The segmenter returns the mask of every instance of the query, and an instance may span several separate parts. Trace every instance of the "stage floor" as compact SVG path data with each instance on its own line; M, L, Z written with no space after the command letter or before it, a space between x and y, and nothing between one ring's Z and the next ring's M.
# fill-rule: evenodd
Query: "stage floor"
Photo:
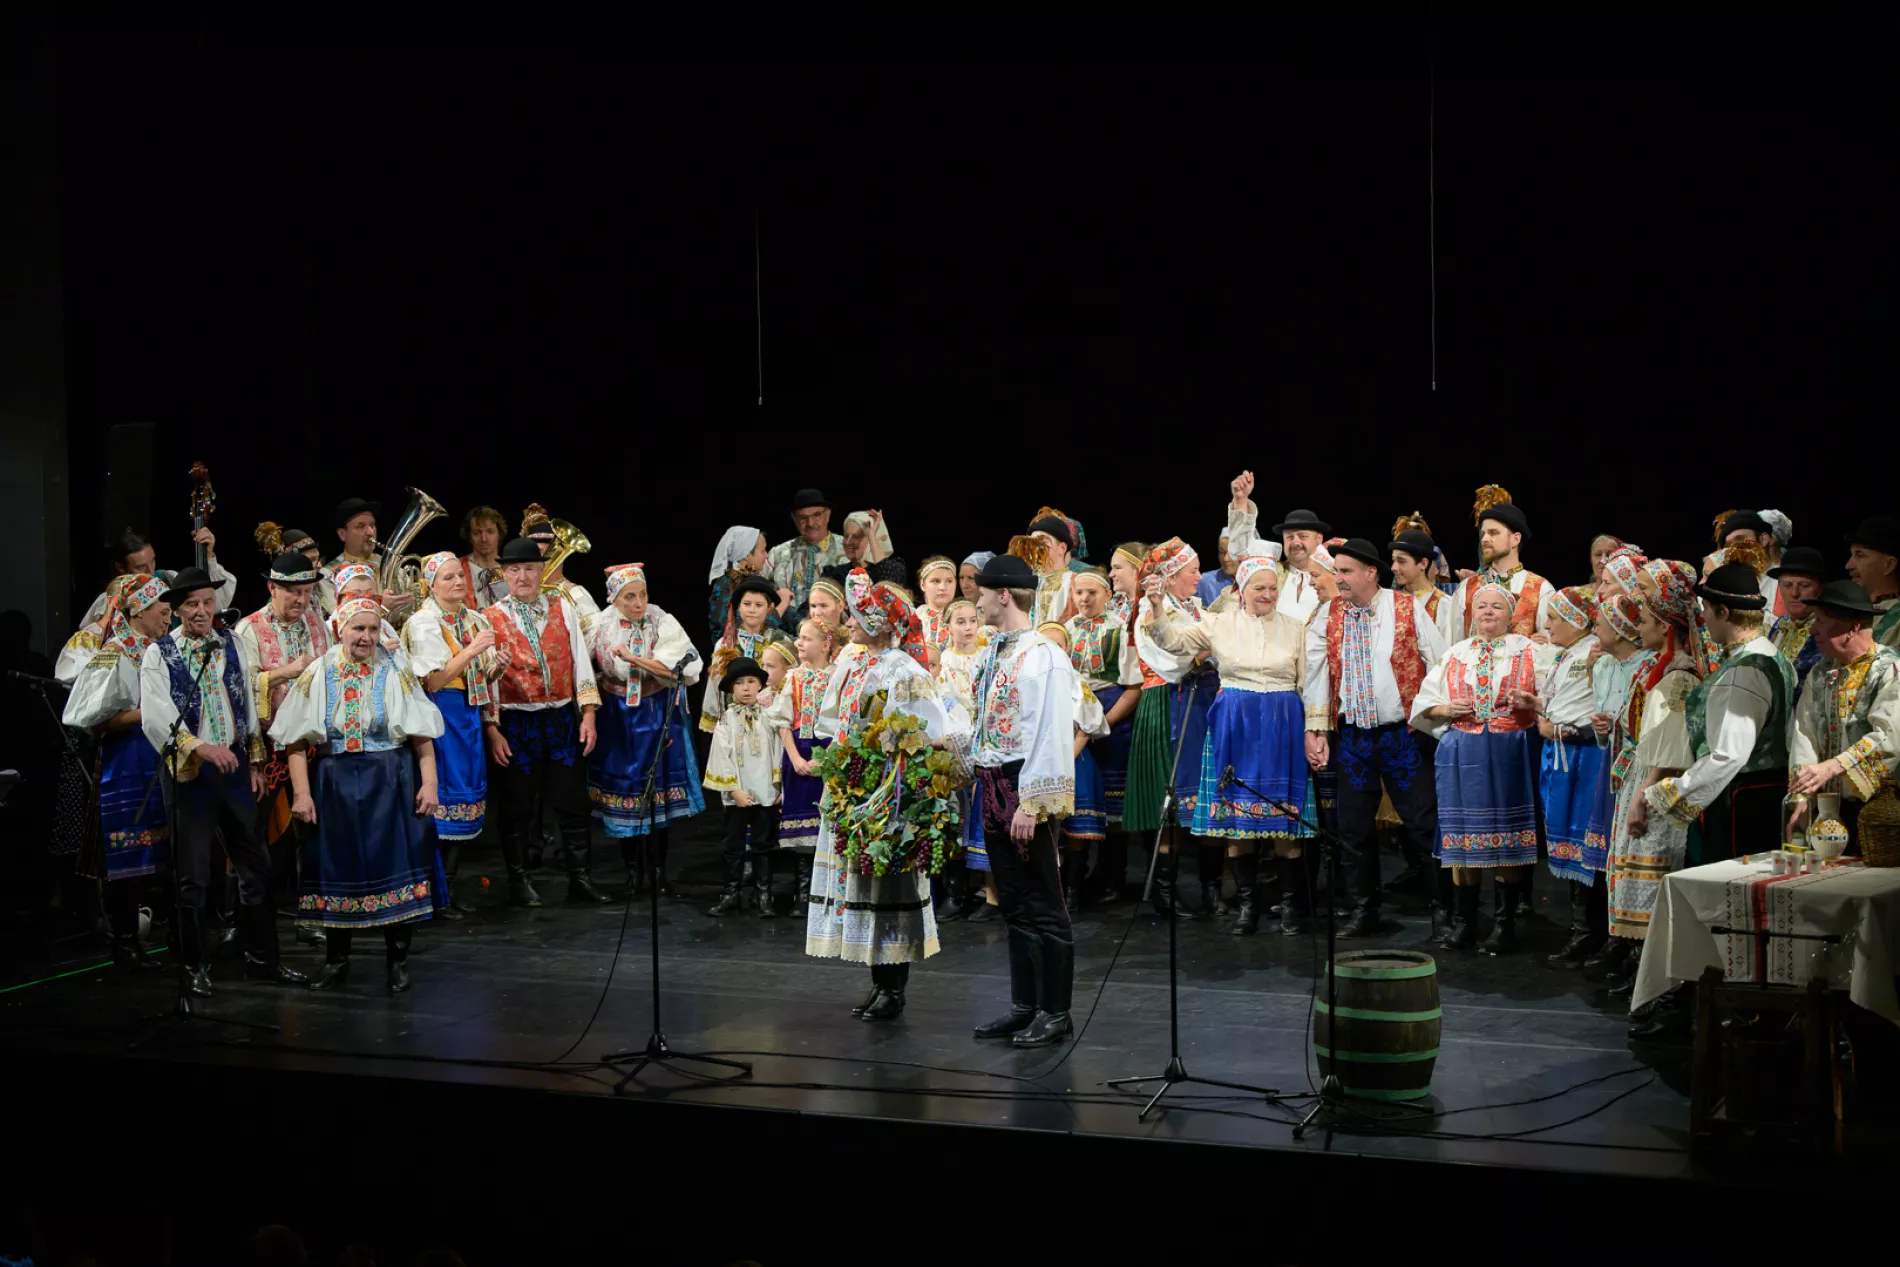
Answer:
M706 917L716 866L711 816L676 851L683 898L662 904L664 1028L675 1049L753 1054L753 1084L710 1085L655 1069L628 1088L632 1098L896 1121L1279 1150L1351 1152L1368 1156L1654 1179L1697 1176L1688 1152L1686 1082L1676 1069L1641 1064L1624 1041L1625 1018L1576 973L1546 970L1541 959L1562 940L1561 888L1546 876L1538 882L1540 916L1520 922L1524 944L1511 956L1439 955L1444 1035L1425 1121L1405 1122L1412 1111L1366 1106L1384 1125L1350 1123L1294 1141L1289 1126L1311 1100L1278 1104L1187 1085L1164 1100L1169 1109L1138 1122L1138 1097L1108 1093L1105 1079L1162 1071L1169 1052L1166 925L1126 903L1084 914L1077 922L1076 1042L1030 1053L971 1040L970 1028L1008 1003L1002 923L944 925L942 954L912 969L908 1011L895 1024L861 1024L847 1012L868 986L864 968L804 956L802 918ZM213 963L217 1015L280 1024L281 1034L256 1037L208 1026L199 1041L166 1043L159 1052L175 1059L610 1096L615 1075L601 1069L534 1069L456 1062L592 1062L608 1051L642 1045L651 1029L647 905L634 903L615 964L623 905L566 906L565 881L550 871L540 879L546 908L530 912L505 906L497 853L476 850L463 862L464 877L494 876L475 916L458 923L436 920L418 930L410 964L416 988L397 999L385 994L380 937L359 935L353 980L340 992L320 995L243 982L233 959ZM1317 1078L1310 1056L1309 1016L1320 938L1229 937L1223 921L1180 924L1180 1046L1190 1073L1308 1096ZM135 1018L164 1008L173 990L169 972L134 981L107 967L9 991L3 1023L15 1058L29 1048L118 1060ZM1396 907L1389 896L1385 931L1341 946L1429 949L1430 921L1417 896ZM321 952L292 944L288 922L280 922L288 961L314 972ZM1127 935L1105 989L1103 975ZM617 862L596 869L618 881Z

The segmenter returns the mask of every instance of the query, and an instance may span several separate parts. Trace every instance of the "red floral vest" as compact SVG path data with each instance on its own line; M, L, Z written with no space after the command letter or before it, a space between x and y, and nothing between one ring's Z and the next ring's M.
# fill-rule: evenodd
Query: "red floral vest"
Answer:
M1537 632L1537 616L1545 580L1537 574L1526 572L1526 580L1514 611L1509 632L1528 637ZM1465 579L1462 585L1463 615L1461 639L1473 636L1471 627L1473 617L1472 600L1479 582L1479 577L1473 576Z
M486 609L483 613L493 628L499 646L506 646L511 656L509 667L496 683L495 702L501 706L569 700L575 696L575 671L565 619L565 605L559 595L547 595L548 613L539 642L547 663L547 679L544 683L534 645L528 634L513 621L504 605Z
M1390 665L1399 693L1403 711L1409 716L1413 701L1422 683L1425 667L1418 647L1414 605L1409 596L1393 591L1395 627ZM1327 658L1334 717L1338 714L1342 668L1341 662L1346 600L1342 597L1330 601L1327 619Z
M265 608L248 614L243 621L251 626L258 648L259 662L251 667L254 673L262 674L279 667L291 659L278 636L271 620L269 609ZM328 629L313 602L306 607L302 620L311 643L313 658L322 655L329 647ZM268 710L272 719L276 718L283 698L293 683L293 679L284 679L271 684Z
M1532 653L1527 649L1501 665L1493 663L1491 676L1496 680L1487 680L1481 662L1475 680L1467 676L1467 665L1453 657L1446 665L1446 684L1448 697L1452 702L1471 701L1481 711L1455 720L1452 727L1469 733L1490 732L1505 733L1532 728L1537 720L1535 712L1517 712L1497 706L1508 690L1535 692L1537 683ZM1483 713L1487 700L1491 702L1490 711Z

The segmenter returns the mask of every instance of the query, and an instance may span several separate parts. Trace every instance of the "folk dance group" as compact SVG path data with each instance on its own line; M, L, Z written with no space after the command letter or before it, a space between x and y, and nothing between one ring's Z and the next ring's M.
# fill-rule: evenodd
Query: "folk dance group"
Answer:
M81 662L66 719L105 735L101 804L113 882L154 872L168 850L166 806L177 805L186 906L202 900L206 840L221 822L246 909L246 969L290 984L268 915L270 792L280 782L304 831L298 917L328 934L321 988L343 983L354 928L385 928L391 989L403 988L407 928L448 913L456 843L478 834L493 782L512 902L539 905L527 868L545 806L558 822L570 901L605 901L590 877L593 825L617 840L639 879L664 886L668 828L717 792L726 812L719 916L744 907L748 866L759 915L776 916L775 874L789 873L810 954L867 964L872 980L855 1013L870 1022L902 1014L911 964L938 952L938 919L1001 917L1008 936L1011 1008L975 1033L1033 1047L1070 1033L1074 912L1084 898L1117 901L1127 869L1126 838L1168 826L1161 849L1198 852L1203 908L1252 935L1271 904L1259 887L1271 867L1282 933L1305 932L1316 894L1305 844L1315 822L1339 837L1343 937L1373 936L1380 922L1379 832L1399 829L1412 872L1435 879L1444 949L1509 953L1534 869L1542 862L1569 887L1570 938L1549 960L1628 993L1664 877L1777 840L1786 793L1839 792L1851 834L1865 805L1891 799L1900 740L1900 521L1868 518L1846 542L1845 576L1775 511L1725 512L1700 567L1598 536L1588 583L1561 589L1521 564L1530 524L1504 490L1486 485L1473 508L1482 566L1455 578L1423 519L1401 516L1383 547L1294 509L1260 537L1251 472L1232 481L1217 573L1183 539L1117 545L1106 567L1089 564L1082 525L1045 506L1003 553L929 558L911 575L879 511L853 513L837 535L824 494L801 489L790 507L795 536L775 546L749 525L727 531L709 569L703 777L688 730L684 691L702 678L702 659L678 620L650 603L641 564L606 568L607 610L543 561L553 535L539 506L504 547L501 516L480 507L463 520L470 553L426 559L421 602L374 592L374 505L339 507L343 554L320 566L290 531L270 570L271 602L229 633L211 622L222 596L209 572L120 577L74 644ZM1635 1016L1635 1037L1672 1036L1687 1020L1677 995ZM1152 898L1164 917L1189 913L1167 865ZM181 911L193 988L209 989L188 912ZM1482 875L1496 879L1491 927L1481 939ZM164 805L135 794L157 774Z

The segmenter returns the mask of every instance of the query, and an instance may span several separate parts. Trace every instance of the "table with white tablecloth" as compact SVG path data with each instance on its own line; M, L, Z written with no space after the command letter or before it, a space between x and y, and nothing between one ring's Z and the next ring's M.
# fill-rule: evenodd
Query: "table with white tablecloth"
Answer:
M1844 989L1854 1003L1900 1026L1900 1000L1896 996L1893 974L1900 957L1900 868L1871 868L1855 861L1794 875L1776 875L1771 861L1730 860L1669 874L1652 918L1632 996L1633 1008L1653 1001L1679 983L1696 981L1708 967L1718 967L1730 982L1802 986L1822 974L1833 989ZM1840 937L1838 944L1787 938L1714 934L1711 926Z

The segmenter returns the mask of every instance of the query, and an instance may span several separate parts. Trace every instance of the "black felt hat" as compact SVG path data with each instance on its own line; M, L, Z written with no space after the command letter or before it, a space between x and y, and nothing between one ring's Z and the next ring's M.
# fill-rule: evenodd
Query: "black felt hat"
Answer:
M383 507L380 502L354 496L339 503L333 513L333 523L336 528L344 528L352 518L365 512L380 516Z
M316 542L310 534L299 529L286 528L281 531L282 546L285 550L298 551L316 546Z
M756 679L762 686L770 680L768 674L754 659L747 657L739 657L731 662L720 682L720 692L730 694L735 683L739 680L749 677Z
M1530 535L1526 517L1520 508L1510 502L1501 502L1480 512L1478 517L1480 525L1487 519L1495 521L1528 539Z
M1381 556L1376 547L1370 540L1363 538L1351 538L1339 544L1329 547L1331 554L1335 557L1344 556L1353 558L1375 569L1386 565L1387 560Z
M319 571L299 549L286 549L273 557L269 569L262 575L266 581L281 584L314 584L320 577Z
M827 509L836 509L821 490L814 488L805 488L797 491L793 497L790 509L792 513L811 507L821 507Z
M1027 561L1015 555L998 554L982 567L975 578L977 586L992 589L1037 589L1040 580Z
M1740 530L1773 535L1773 527L1755 510L1737 510L1728 516L1722 527L1722 535L1725 542L1730 533Z
M171 579L170 586L161 596L161 600L174 607L178 606L194 592L206 589L215 589L217 585L205 569L193 566L177 571Z
M1295 509L1289 513L1285 521L1272 526L1271 532L1277 536L1289 531L1314 531L1324 538L1332 535L1332 529L1330 525L1316 516L1312 511L1304 509Z
M1728 563L1715 568L1708 577L1697 585L1696 593L1705 599L1729 608L1748 610L1763 610L1766 606L1766 598L1760 591L1753 567L1740 563Z
M1857 545L1889 555L1900 556L1900 519L1890 516L1874 516L1863 520L1857 529L1845 539L1849 546Z
M1767 575L1773 579L1785 575L1807 576L1822 581L1836 570L1829 566L1820 550L1812 547L1796 546L1786 550L1780 565L1768 569Z
M531 538L523 536L511 539L500 551L498 557L498 564L505 565L512 563L542 563L544 557L538 544Z
M735 586L728 600L729 608L736 610L741 598L748 593L755 593L764 596L775 608L779 599L778 591L769 581L758 575L747 575Z
M1870 618L1883 614L1883 609L1874 603L1860 585L1848 580L1837 580L1826 583L1818 597L1806 600L1806 606L1830 612L1845 613Z
M1052 515L1047 515L1034 520L1028 527L1029 533L1044 532L1062 542L1072 551L1076 547L1071 529L1067 521L1060 517Z
M1388 546L1388 551L1402 550L1423 562L1435 558L1436 548L1433 538L1425 532L1415 529L1408 529L1400 532Z

